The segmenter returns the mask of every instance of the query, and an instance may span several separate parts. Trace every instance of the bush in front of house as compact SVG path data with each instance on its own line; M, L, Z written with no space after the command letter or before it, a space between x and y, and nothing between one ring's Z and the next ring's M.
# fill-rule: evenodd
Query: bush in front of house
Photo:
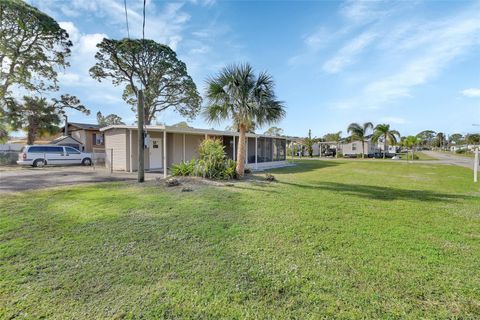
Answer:
M196 163L195 159L190 160L192 161L183 161L177 164L172 165L171 170L173 176L189 176L193 175L195 169L195 165Z
M187 176L192 175L210 179L225 180L231 179L237 177L235 167L236 169L236 163L232 160L227 158L222 141L217 139L204 139L199 147L199 160L192 159L190 162L182 162L172 166L172 174L175 176Z

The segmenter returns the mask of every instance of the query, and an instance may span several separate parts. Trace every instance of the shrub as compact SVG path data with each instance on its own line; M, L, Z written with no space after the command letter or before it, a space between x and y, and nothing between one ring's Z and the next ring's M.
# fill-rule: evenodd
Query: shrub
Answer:
M172 166L171 171L173 176L188 176L193 175L195 168L195 163L196 165L195 159L191 159L193 160L187 162L185 161L180 162L182 163L175 164Z
M455 151L457 152L455 153L459 154L463 154L467 153L467 149L459 149Z
M190 175L198 176L211 179L227 180L232 178L236 178L236 164L233 160L227 159L221 140L215 139L204 139L200 145L198 150L199 154L199 158L197 161L193 160L189 162L183 162L172 166L172 175L181 175L185 176Z

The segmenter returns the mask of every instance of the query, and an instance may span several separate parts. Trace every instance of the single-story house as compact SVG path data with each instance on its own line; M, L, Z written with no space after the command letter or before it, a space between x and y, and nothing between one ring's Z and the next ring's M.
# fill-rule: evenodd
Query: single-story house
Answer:
M70 136L60 136L51 141L49 144L53 144L63 146L69 146L79 150L83 150L84 149L83 146L82 142L81 142L74 138Z
M230 159L235 160L238 146L239 133L237 132L167 126L160 125L146 126L145 153L145 169L163 171L165 176L168 168L173 164L188 161L193 158L198 158L198 146L204 139L211 138L220 139L225 147L226 154ZM106 164L111 166L113 170L133 172L137 170L138 138L138 130L136 126L120 125L115 125L102 128L99 130L105 134ZM246 166L252 169L260 169L281 166L286 164L286 152L287 138L248 133L246 147Z
M64 134L63 137L68 136L74 139L80 143L78 150L85 152L96 152L103 153L105 148L104 137L104 133L100 131L101 126L94 124L80 123L68 122L67 126L66 135L65 132L65 126L61 129Z
M362 141L351 141L349 142L345 142L340 145L340 149L342 153L344 156L361 155L362 153ZM371 140L371 136L367 136L364 142L364 151L365 155L372 155L380 151L377 144L372 142Z

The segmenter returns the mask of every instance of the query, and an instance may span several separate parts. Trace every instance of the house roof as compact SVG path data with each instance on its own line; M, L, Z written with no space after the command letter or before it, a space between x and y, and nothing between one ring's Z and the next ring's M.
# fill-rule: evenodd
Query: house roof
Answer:
M82 143L76 139L70 136L61 136L49 142L49 144L57 144L62 141L66 139L70 139L76 141L74 142L78 142L81 146L82 145L84 144Z
M72 122L68 122L68 125L71 126L77 127L77 128L85 130L100 130L101 126L97 124L79 123Z
M170 133L184 133L199 134L216 135L235 136L239 136L239 132L229 131L224 131L211 129L187 128L177 127L173 126L157 125L146 125L146 131L166 131ZM106 127L100 128L100 131L106 131L114 129L119 129L138 130L137 126L121 125L112 125ZM275 136L260 134L247 133L246 136L249 137L264 137L290 140L290 137L280 136Z

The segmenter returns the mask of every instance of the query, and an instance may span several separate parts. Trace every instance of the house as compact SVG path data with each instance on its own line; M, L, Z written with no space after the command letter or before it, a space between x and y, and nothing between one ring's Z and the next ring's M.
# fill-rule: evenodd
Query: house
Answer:
M354 156L361 155L362 153L362 141L346 141L340 145L340 149L344 156L348 157L349 156ZM373 137L370 135L368 136L367 136L364 142L364 148L365 155L372 155L376 153L380 152L380 150L377 143L372 142L371 138Z
M62 136L64 135L60 136L49 142L51 143L48 144L53 144L63 146L69 146L79 150L83 150L83 144L79 141L70 136Z
M100 131L100 125L92 124L80 123L68 122L66 131L64 126L61 131L66 133L62 136L57 138L50 143L54 144L67 145L77 148L74 144L77 144L80 151L87 152L94 152L103 153L105 148L104 139L104 133Z
M166 176L166 168L182 161L188 161L193 158L198 158L198 146L204 139L211 138L220 139L225 147L226 154L230 159L235 160L238 143L238 132L178 127L161 125L146 126L145 151L145 169L163 171ZM99 129L105 136L106 163L111 166L113 170L133 172L137 170L138 144L138 130L136 126L114 125ZM258 169L286 165L286 152L287 138L248 133L246 147L246 166L252 169Z

